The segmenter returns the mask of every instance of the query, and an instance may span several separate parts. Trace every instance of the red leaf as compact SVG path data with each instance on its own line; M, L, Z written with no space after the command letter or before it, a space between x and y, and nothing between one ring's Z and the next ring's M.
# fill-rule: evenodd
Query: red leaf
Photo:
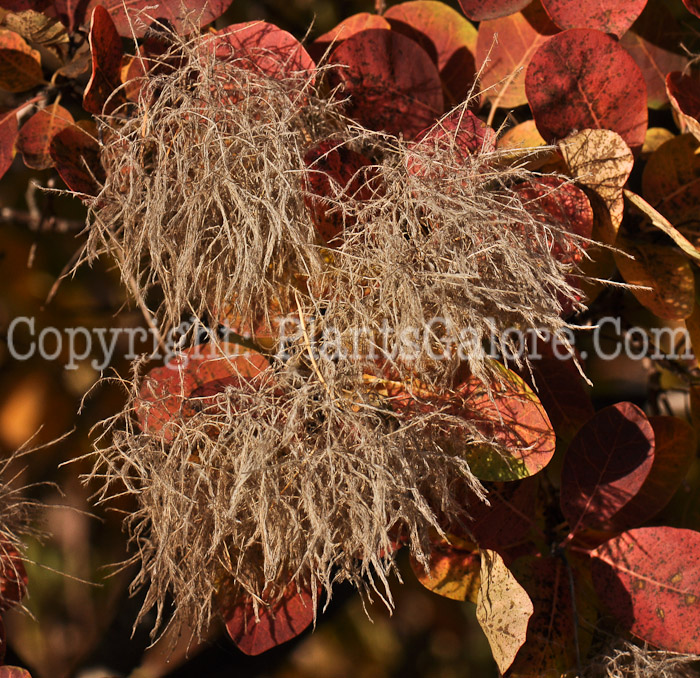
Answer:
M481 73L479 83L484 92L483 96L498 107L513 108L527 103L525 88L525 77L526 69L539 46L559 31L539 4L533 4L521 12L493 20L484 21L479 26L476 57L476 61Z
M14 157L14 152L15 142L18 136L17 109L11 110L0 113L0 178L5 174L12 164Z
M696 16L700 17L700 0L682 0L687 9Z
M13 666L0 666L0 678L32 678L29 672L25 669Z
M454 390L458 405L454 412L473 422L479 430L508 452L508 457L484 445L465 451L466 457L474 474L482 480L507 481L520 479L537 473L548 464L554 454L556 441L550 422L539 400L520 377L501 365L499 380L492 383L489 391L479 379L471 378Z
M4 662L7 647L6 638L5 626L3 621L0 616L0 665ZM2 673L0 673L0 678L2 678ZM0 667L0 671L1 669L4 667Z
M669 72L683 70L687 62L687 57L682 51L680 45L683 39L682 31L667 5L660 2L650 2L643 13L628 32L621 38L621 43L630 54L642 71L647 87L648 107L655 109L663 107L668 101L665 76Z
M16 93L28 90L44 82L42 70L40 53L30 47L22 37L13 31L0 28L0 89Z
M175 32L183 33L185 28L190 28L191 21L203 26L212 22L226 11L231 4L232 0L180 0L176 2L169 0L130 0L126 2L122 0L90 0L85 14L90 15L95 7L102 6L111 14L120 37L144 37L151 23L157 20L168 22Z
M143 430L153 434L161 433L166 441L172 439L173 433L169 422L179 416L191 416L193 404L188 402L190 398L211 396L223 391L229 385L240 387L245 385L254 386L262 380L261 376L269 366L268 361L260 354L233 344L222 344L220 350L211 343L187 349L183 354L166 365L150 371L142 384L137 410L140 425Z
M95 114L110 114L125 101L124 93L121 89L112 96L121 83L121 64L123 52L121 40L111 16L103 6L99 5L93 9L90 27L89 40L92 62L92 73L83 97L83 108L88 112Z
M554 227L588 240L592 234L594 219L593 211L589 200L585 193L575 185L560 178L551 176L543 176L519 185L514 188L523 201L526 209L541 218L544 223L551 223ZM589 244L578 239L567 239L560 237L561 242L553 242L549 248L558 261L569 264L578 263L583 259L583 251Z
M27 167L38 169L44 169L54 166L50 153L50 147L53 137L62 130L74 124L73 118L69 111L56 103L37 112L22 126L17 143L17 148L23 155L24 162Z
M353 35L362 31L372 29L390 29L391 26L387 20L380 15L363 12L351 16L343 20L334 28L320 36L309 45L309 52L316 61L320 60L326 53L331 46L335 48L343 41Z
M695 72L685 75L678 71L669 73L666 77L666 90L670 101L682 120L681 128L687 128L696 138L700 140L700 73Z
M240 60L244 64L250 64L250 69L271 77L288 77L297 75L305 79L315 70L315 63L301 44L295 37L273 25L262 21L252 21L231 25L216 32L213 44L218 58L223 60L232 59Z
M604 544L593 552L592 572L595 588L610 611L632 634L666 651L700 654L700 533L691 530L667 527L647 527L628 531Z
M105 179L105 173L100 161L100 146L96 139L77 124L66 128L54 136L50 145L50 155L60 176L69 188L76 193L88 195L96 195Z
M336 141L326 140L309 151L304 159L309 171L306 176L307 188L304 199L314 224L325 242L334 246L341 246L343 229L350 229L355 225L346 220L341 212L332 208L342 200L369 200L372 196L371 173L372 162L366 158Z
M384 16L391 25L392 29L417 41L434 58L439 70L448 107L452 108L466 99L474 82L476 70L475 59L477 31L473 25L455 10L442 2L431 0L414 0L389 7Z
M87 0L53 0L53 9L56 15L71 33L79 26L83 23L87 6Z
M646 87L642 73L632 58L613 38L598 31L586 29L571 29L552 37L537 50L527 70L525 81L527 96L539 131L546 140L551 141L565 137L575 130L604 128L617 132L633 150L642 148L647 126Z
M16 548L11 544L4 540L0 547L0 611L4 611L13 607L20 602L26 593L28 580L26 571L20 555Z
M419 133L412 147L427 155L437 155L442 156L447 152L451 152L455 157L455 162L466 162L471 155L494 152L496 145L496 134L494 130L471 112L460 107L441 119L435 124ZM414 159L413 164L409 158L409 170L417 171L418 160Z
M601 410L581 428L567 450L562 470L561 483L561 507L573 534L584 528L601 528L636 495L642 486L652 466L654 451L654 431L645 414L633 403L623 402Z
M360 32L343 41L332 53L330 63L342 65L333 71L330 78L331 86L339 87L338 95L340 99L350 98L346 103L346 114L369 128L411 138L433 123L443 110L442 88L438 72L429 55L414 41L393 31L373 29Z
M587 28L594 29L620 37L629 29L645 7L647 0L578 0L574 3L569 0L542 0L542 4L553 21L562 29L581 28Z
M509 15L521 10L530 4L531 0L459 0L459 3L466 16L475 21L479 21L498 18Z
M655 438L654 460L648 475L639 491L635 495L612 519L610 527L616 531L621 531L642 525L652 518L666 506L680 486L687 474L695 457L697 441L694 429L684 420L670 416L656 416L649 419L653 429Z
M224 612L227 631L240 650L249 655L258 655L299 635L312 623L315 613L312 597L307 590L298 590L296 583L288 586L280 600L258 610L260 619L256 620L254 605L249 596L244 601L236 604Z

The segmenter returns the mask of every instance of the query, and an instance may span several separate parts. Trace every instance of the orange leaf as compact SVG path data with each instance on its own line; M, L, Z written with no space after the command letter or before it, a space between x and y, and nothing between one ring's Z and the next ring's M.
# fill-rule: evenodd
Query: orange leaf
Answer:
M69 111L57 104L53 104L37 112L22 126L17 143L17 148L23 155L24 162L27 167L38 169L45 169L53 166L54 162L50 154L50 148L53 137L61 131L75 122Z

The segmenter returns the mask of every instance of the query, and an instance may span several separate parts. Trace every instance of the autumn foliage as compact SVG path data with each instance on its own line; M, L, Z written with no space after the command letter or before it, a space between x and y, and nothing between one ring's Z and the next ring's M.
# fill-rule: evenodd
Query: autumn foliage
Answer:
M500 673L509 676L613 675L612 657L633 664L642 645L662 662L675 652L690 660L700 648L700 524L678 518L684 487L697 492L698 371L696 361L644 357L655 382L686 393L687 413L650 397L644 409L632 402L594 403L588 391L586 353L575 350L599 320L615 311L624 327L687 329L693 350L700 339L696 278L699 255L700 80L683 26L700 8L689 0L675 14L657 1L459 0L460 10L434 0L413 0L345 18L330 31L304 39L263 20L224 25L229 2L0 2L0 177L19 156L28 168L54 171L86 208L85 244L76 258L80 264L110 256L147 322L164 334L191 316L211 330L206 337L185 333L178 357L166 366L137 361L124 377L126 407L100 425L91 480L99 483L97 506L131 494L137 507L124 519L138 572L132 586L146 591L139 621L156 612L154 633L186 621L199 636L219 617L244 653L258 655L323 622L323 602L343 580L393 606L390 584L402 548L422 586L459 604L473 604ZM410 357L377 353L387 319L396 335L439 318L428 340ZM14 545L0 561L0 603L18 604L27 584ZM316 349L323 332L333 330L336 349L350 349L357 326L364 329L359 358L331 358ZM433 357L453 326L471 329L466 355ZM515 359L511 328L541 332L529 354ZM495 336L498 360L482 349Z

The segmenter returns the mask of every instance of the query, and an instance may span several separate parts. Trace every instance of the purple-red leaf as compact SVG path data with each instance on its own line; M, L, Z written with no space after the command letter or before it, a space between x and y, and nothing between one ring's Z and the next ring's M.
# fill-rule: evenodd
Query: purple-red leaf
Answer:
M104 7L98 4L93 11L91 20L89 36L92 64L92 73L83 97L83 108L88 112L95 114L108 114L114 111L125 99L123 91L114 92L121 85L121 64L123 52L121 40L110 14Z
M69 111L57 104L53 104L35 113L22 127L17 142L17 150L22 153L25 166L36 169L45 169L53 166L54 162L50 154L50 147L53 137L64 129L74 124L74 120Z
M12 164L14 157L14 150L15 142L18 136L17 109L11 110L0 113L0 178L5 174Z
M476 70L475 59L477 36L477 29L455 10L442 2L434 0L412 0L389 8L384 15L391 25L392 29L414 39L435 59L442 81L447 104L450 108L465 100L473 84Z
M700 17L700 0L682 0L687 9L696 16Z
M416 42L394 31L377 29L371 29L354 34L340 44L331 55L330 62L341 66L332 72L330 80L333 87L338 87L337 96L342 99L348 98L346 105L346 114L369 128L411 138L433 123L443 110L444 103L440 78L436 67L428 54Z
M700 653L700 533L691 530L667 527L647 527L628 531L604 544L593 552L592 572L594 584L599 595L611 612L632 634L666 651L696 654Z
M685 74L675 71L666 75L666 92L673 107L680 116L682 130L686 129L700 140L700 73L696 72Z
M203 26L210 23L223 14L231 4L232 0L179 0L175 2L170 0L130 0L126 2L122 0L90 0L86 13L89 17L95 7L102 6L109 12L121 37L143 37L151 24L155 21L166 22L178 33L183 33L185 29L191 28L190 22Z
M599 31L587 29L571 29L551 37L535 53L526 72L525 82L527 97L539 131L548 142L560 139L578 129L607 129L617 132L633 150L640 149L644 141L647 125L646 85L641 71L632 58L615 39Z
M60 176L69 188L76 193L88 195L96 195L105 179L105 172L100 160L100 147L98 142L91 134L78 124L64 129L53 137L50 146L50 155Z
M315 611L312 597L307 590L299 590L293 582L287 588L280 599L267 606L260 606L257 620L252 599L248 596L224 612L227 631L240 650L249 655L258 655L299 635L313 622Z
M479 21L498 18L512 14L522 9L530 4L531 0L459 0L459 3L466 16L472 20Z
M353 35L362 31L373 29L391 29L391 25L386 19L379 15L366 12L362 12L351 16L343 20L331 30L320 36L309 45L309 52L313 58L317 61L325 55L329 48L335 48L343 41Z
M238 63L269 77L290 77L297 76L303 79L309 77L315 68L315 62L297 39L289 33L269 23L262 21L251 21L232 25L217 31L213 44L218 59L236 59Z
M671 499L687 474L695 457L697 441L694 429L685 421L679 418L670 416L656 416L649 419L655 435L655 447L653 464L642 486L632 499L612 518L611 527L618 531L630 529L644 524L662 510Z
M591 28L620 37L629 29L645 7L647 0L578 0L574 3L570 0L542 0L543 6L554 22L562 29L581 28Z
M561 507L573 534L584 528L601 528L636 495L642 486L652 466L654 451L654 431L645 414L635 404L624 402L602 409L581 428L569 446L563 464L561 480Z

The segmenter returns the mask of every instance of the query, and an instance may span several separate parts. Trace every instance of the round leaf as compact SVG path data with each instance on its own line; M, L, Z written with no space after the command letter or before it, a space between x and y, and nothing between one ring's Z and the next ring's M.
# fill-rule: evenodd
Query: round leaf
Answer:
M315 608L311 595L305 590L298 589L297 585L292 583L285 590L281 598L270 604L260 606L256 619L255 608L251 598L247 596L242 600L224 611L224 615L227 631L240 650L248 655L258 655L299 635L311 624L315 616Z
M191 28L190 22L194 22L198 25L203 26L210 23L223 14L231 4L232 0L181 0L174 2L167 0L130 0L126 3L122 0L90 0L87 6L86 13L89 17L96 6L103 6L110 14L120 35L124 37L143 37L148 31L149 25L155 21L166 22L178 33L183 33L185 28Z
M5 174L12 164L14 157L15 142L18 136L17 109L11 110L0 113L0 178Z
M543 6L556 25L563 29L580 28L591 28L620 37L630 28L645 7L647 0L579 0L575 2L568 0L542 0Z
M515 13L530 4L531 0L459 0L460 6L468 18L475 21L480 21L502 17Z
M500 672L503 673L509 668L526 639L528 624L534 611L533 604L524 588L520 585L497 552L485 550L481 552L481 568L480 575L481 583L478 593L476 612L477 619L488 640L492 653Z
M383 14L393 29L420 43L429 54L434 56L442 81L447 104L451 108L466 99L473 84L476 71L475 58L477 38L477 29L455 10L442 2L434 0L412 0L391 7Z
M666 651L700 654L700 533L691 530L667 527L646 527L628 531L605 543L593 552L592 574L595 587L612 614L634 635Z
M525 78L526 92L538 129L544 138L549 141L563 138L575 130L588 129L607 129L617 132L632 149L642 148L647 124L646 86L642 73L630 55L611 37L599 31L587 29L571 29L554 36L540 46L530 62Z
M582 427L571 443L565 455L561 478L561 508L573 534L584 528L596 528L603 525L634 497L642 486L652 466L654 449L654 431L643 411L632 403L624 402L602 409Z
M694 135L696 139L700 139L700 73L696 72L685 75L680 72L670 72L666 77L666 90L670 101L678 114L684 128Z
M17 143L17 148L22 154L26 166L36 169L45 169L53 166L54 162L50 154L51 141L56 134L74 123L73 118L69 111L56 103L37 112L22 126Z
M105 176L100 160L100 146L96 139L81 126L77 124L64 129L53 137L50 146L50 155L61 178L72 191L88 195L96 195L99 191L99 184L104 182Z
M476 54L477 63L480 69L480 85L484 97L491 101L493 106L505 108L513 108L527 103L525 84L526 69L538 47L559 31L540 6L532 5L525 10L502 18L482 22L479 27Z
M373 29L354 34L340 44L331 55L330 62L342 66L333 71L330 78L332 86L338 87L337 96L342 99L349 98L345 105L347 114L370 129L381 130L411 138L433 123L443 110L443 98L441 81L436 67L428 54L414 41L393 31Z

